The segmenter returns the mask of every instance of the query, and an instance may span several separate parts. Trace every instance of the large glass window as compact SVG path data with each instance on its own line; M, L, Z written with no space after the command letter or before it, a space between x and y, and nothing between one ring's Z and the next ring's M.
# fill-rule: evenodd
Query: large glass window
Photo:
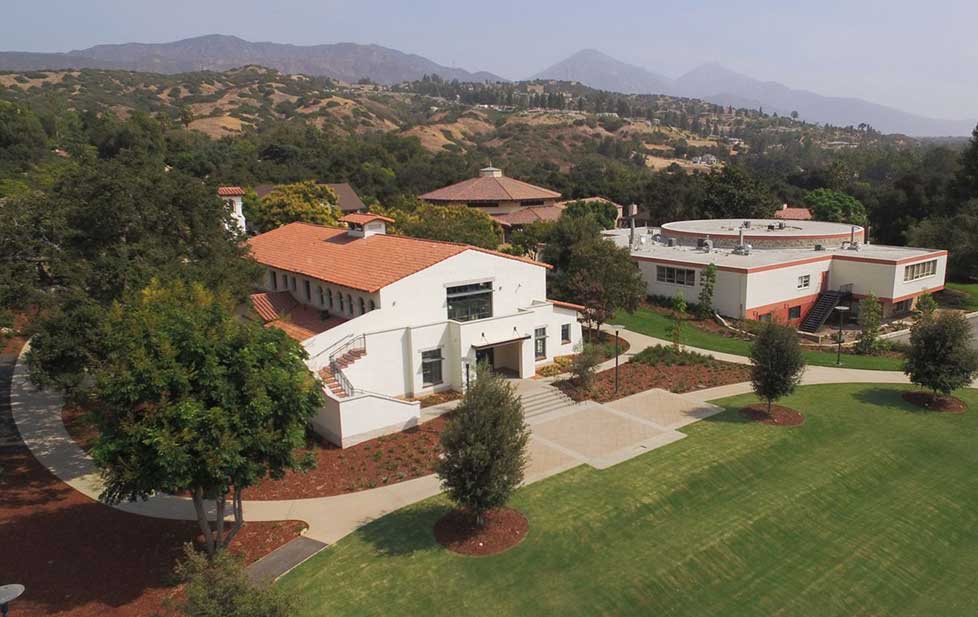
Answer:
M546 358L547 355L546 350L546 327L539 328L536 328L534 334L534 343L535 359L540 360Z
M423 386L426 387L441 384L443 380L442 371L443 360L440 348L433 350L422 352L422 368Z
M696 270L678 268L667 266L656 266L656 277L658 282L688 286L695 286Z
M448 310L448 318L457 321L467 321L492 317L492 282L448 287L446 291Z
M571 342L571 324L561 324L561 344L567 344Z

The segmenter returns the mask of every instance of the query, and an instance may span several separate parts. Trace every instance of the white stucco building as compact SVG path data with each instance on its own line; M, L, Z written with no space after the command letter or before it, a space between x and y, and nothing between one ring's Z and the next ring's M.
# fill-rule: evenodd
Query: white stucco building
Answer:
M297 222L249 239L255 259L266 268L262 291L251 298L256 310L269 325L281 327L307 348L310 368L321 375L326 384L327 404L313 423L317 431L342 447L414 425L420 417L419 403L410 399L446 389L462 390L475 376L476 363L486 362L499 371L525 378L534 375L537 366L574 351L582 342L577 306L546 299L546 264L466 245L386 235L387 218L368 214L350 214L341 219L349 227L340 229Z
M246 222L243 210L243 197L245 193L242 188L234 186L223 186L218 188L218 196L231 208L232 218L238 229L242 233L246 233Z
M702 285L703 270L711 263L718 268L713 308L722 315L745 319L775 320L812 332L821 327L837 305L847 304L858 313L858 300L873 293L882 303L885 317L896 317L909 313L920 295L944 289L947 251L933 249L866 244L863 227L823 221L739 220L704 220L673 222L656 229L639 229L632 238L630 230L606 232L620 245L631 246L632 258L640 269L649 295L673 297L680 292L688 302L697 302Z

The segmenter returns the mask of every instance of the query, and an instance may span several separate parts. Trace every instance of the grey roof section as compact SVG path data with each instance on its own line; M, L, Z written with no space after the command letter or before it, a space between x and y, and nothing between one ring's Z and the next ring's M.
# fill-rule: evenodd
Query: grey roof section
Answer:
M362 201L353 188L349 183L327 183L327 185L337 194L338 206L344 213L364 211L368 208ZM261 184L254 187L257 196L262 199L276 188L277 185L267 184Z

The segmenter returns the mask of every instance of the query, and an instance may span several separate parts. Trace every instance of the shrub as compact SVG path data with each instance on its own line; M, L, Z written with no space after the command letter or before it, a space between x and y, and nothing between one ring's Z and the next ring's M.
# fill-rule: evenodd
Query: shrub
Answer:
M441 437L443 457L436 468L443 487L452 501L474 514L479 525L483 525L485 512L504 505L517 486L522 482L527 461L526 445L530 434L524 420L521 401L512 387L482 364L477 370L477 379L469 386L453 416L446 426Z
M668 366L715 366L718 362L710 356L686 350L677 350L673 347L669 346L656 345L645 349L632 357L630 361L654 366L661 364Z
M577 354L573 359L570 366L570 371L579 389L583 392L590 392L593 386L593 382L597 367L602 361L601 351L595 344L585 344L582 349L581 353Z
M948 395L954 390L968 386L978 373L978 352L973 347L973 337L967 320L958 313L946 313L934 319L926 319L919 321L911 330L911 347L903 370L912 382L940 394Z
M880 328L882 317L882 307L875 295L871 295L860 301L859 314L859 324L861 328L860 337L855 346L856 351L861 354L876 355L887 349L887 343L880 338Z

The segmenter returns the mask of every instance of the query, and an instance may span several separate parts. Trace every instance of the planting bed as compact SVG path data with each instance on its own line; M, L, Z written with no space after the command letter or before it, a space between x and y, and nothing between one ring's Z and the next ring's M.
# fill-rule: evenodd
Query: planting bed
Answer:
M524 515L514 509L502 508L490 512L485 515L485 523L483 527L476 526L475 517L467 512L456 510L450 511L435 523L434 534L437 541L447 549L464 555L483 556L497 554L507 550L518 544L525 538L528 531L528 521Z
M964 413L968 406L959 398L952 396L937 396L930 392L918 391L906 391L902 396L904 400L908 402L935 412L958 413Z
M766 403L757 403L741 408L740 413L741 415L753 421L768 425L787 426L797 426L803 424L805 420L804 416L797 411L780 405L772 405L770 414L768 411Z

